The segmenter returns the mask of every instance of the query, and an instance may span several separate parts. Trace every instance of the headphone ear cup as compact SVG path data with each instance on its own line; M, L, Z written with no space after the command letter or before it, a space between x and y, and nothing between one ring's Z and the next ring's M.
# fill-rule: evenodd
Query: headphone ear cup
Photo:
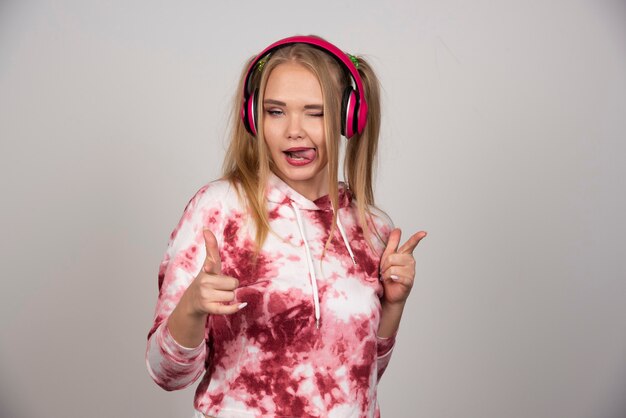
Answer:
M357 95L353 88L349 87L344 90L342 101L341 115L342 135L349 139L354 135L356 131L355 126L357 126Z
M258 135L257 134L257 113L258 93L258 89L255 89L253 93L245 99L241 112L244 125L247 131L254 136Z

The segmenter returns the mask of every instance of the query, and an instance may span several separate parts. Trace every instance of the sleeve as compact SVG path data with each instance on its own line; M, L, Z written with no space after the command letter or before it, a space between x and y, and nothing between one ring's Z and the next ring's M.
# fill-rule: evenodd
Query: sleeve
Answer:
M385 338L377 336L377 376L379 382L390 361L395 344L397 331L391 337ZM387 214L378 208L373 207L369 209L372 211L374 227L376 228L377 235L382 239L380 250L381 255L385 248L390 233L394 228L393 222Z
M197 347L183 347L174 340L167 327L167 320L187 288L197 275L206 256L202 228L209 227L220 243L223 239L222 229L223 223L224 197L216 194L216 183L210 183L198 191L188 203L178 224L171 234L165 254L159 268L158 281L159 292L155 312L153 326L149 332L146 353L146 362L149 374L158 385L167 390L177 390L189 386L204 372L207 355L206 339Z
M388 338L377 337L377 378L379 382L389 363L395 344L396 337L397 331L394 335Z

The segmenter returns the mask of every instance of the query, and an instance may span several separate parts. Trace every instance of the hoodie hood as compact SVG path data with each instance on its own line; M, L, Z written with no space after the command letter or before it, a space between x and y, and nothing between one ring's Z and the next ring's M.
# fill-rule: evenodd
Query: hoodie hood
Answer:
M270 172L266 194L268 201L280 204L288 204L295 203L299 209L306 210L312 210L333 211L333 209L329 195L324 195L313 201L303 196L292 188L275 174ZM351 206L352 197L352 193L344 182L339 182L338 203L340 209Z

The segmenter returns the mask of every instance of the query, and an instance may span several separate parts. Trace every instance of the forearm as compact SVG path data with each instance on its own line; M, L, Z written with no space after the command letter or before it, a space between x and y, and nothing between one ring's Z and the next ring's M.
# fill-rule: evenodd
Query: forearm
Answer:
M172 312L167 323L168 329L171 335L177 343L185 347L193 348L201 344L205 337L205 331L207 318L206 314L200 315L196 313L192 312L188 300L184 293L176 307Z
M399 327L405 304L405 302L396 303L394 304L383 301L381 301L382 311L378 331L378 336L382 338L389 338L396 334Z
M183 297L169 316L156 330L149 340L146 356L148 370L154 381L160 386L167 390L177 390L186 387L194 382L204 371L204 364L206 356L206 346L203 342L205 333L206 316L199 317L187 314L188 309Z

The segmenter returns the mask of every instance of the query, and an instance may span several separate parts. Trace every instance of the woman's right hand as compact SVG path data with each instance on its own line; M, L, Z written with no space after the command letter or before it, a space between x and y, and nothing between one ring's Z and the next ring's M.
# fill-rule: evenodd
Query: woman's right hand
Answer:
M221 275L221 258L219 252L217 241L213 233L208 229L204 229L203 232L206 251L206 255L203 267L187 289L183 297L186 301L188 314L199 316L204 316L210 314L234 314L247 305L245 303L231 303L235 301L235 290L239 286L239 281L232 277Z
M245 307L247 303L232 303L235 299L235 290L239 284L238 279L221 275L221 260L216 238L210 230L204 228L203 232L206 251L206 257L202 268L186 290L168 319L167 327L172 337L181 345L187 347L196 347L204 340L207 314L233 314Z

